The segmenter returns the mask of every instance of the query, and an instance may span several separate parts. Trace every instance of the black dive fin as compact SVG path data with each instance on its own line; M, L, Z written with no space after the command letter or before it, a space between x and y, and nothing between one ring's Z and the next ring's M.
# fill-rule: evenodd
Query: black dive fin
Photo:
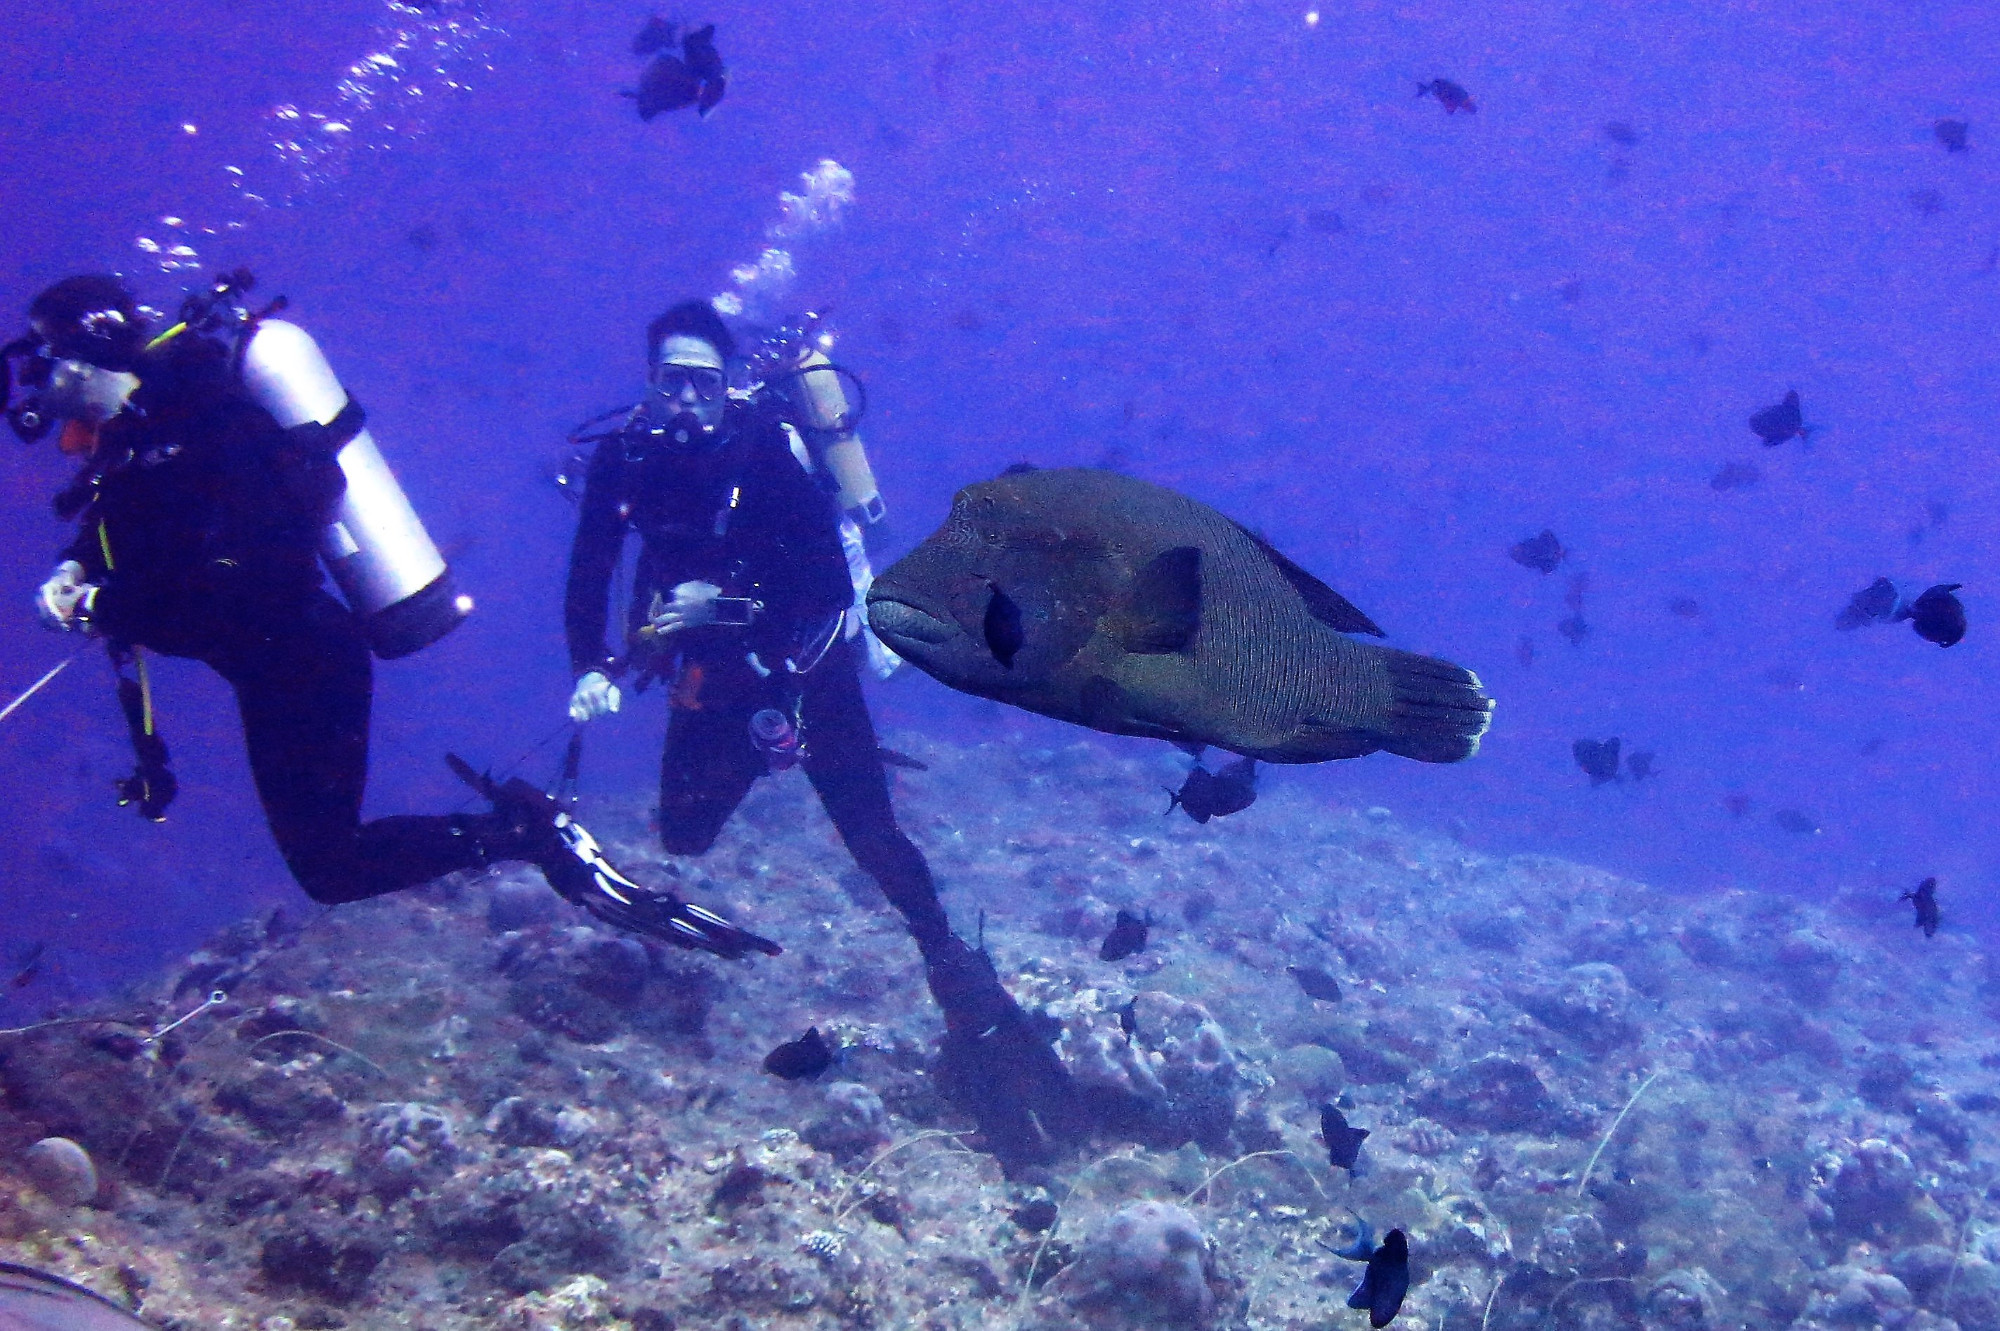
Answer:
M1201 616L1201 551L1195 546L1180 546L1168 550L1148 561L1136 574L1131 603L1117 619L1117 635L1128 651L1140 654L1167 654L1187 650L1199 629Z
M1282 554L1258 533L1238 523L1238 527L1274 565L1300 595L1313 618L1337 631L1382 637L1387 635L1368 616L1327 585Z

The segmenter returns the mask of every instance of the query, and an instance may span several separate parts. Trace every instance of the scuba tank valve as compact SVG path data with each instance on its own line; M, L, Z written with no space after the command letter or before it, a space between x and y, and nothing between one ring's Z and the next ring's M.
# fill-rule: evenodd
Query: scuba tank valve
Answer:
M471 599L458 593L448 567L365 428L341 449L336 460L346 478L346 492L322 542L322 556L351 607L362 620L373 652L386 660L408 655L444 636L471 611ZM252 395L286 429L307 422L331 423L350 400L312 337L296 325L276 318L256 321L241 351L242 378Z

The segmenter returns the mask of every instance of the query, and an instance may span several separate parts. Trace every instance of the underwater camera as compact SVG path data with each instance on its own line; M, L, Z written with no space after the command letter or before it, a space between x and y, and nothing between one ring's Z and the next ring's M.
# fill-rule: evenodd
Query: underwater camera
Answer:
M9 427L23 443L35 443L48 434L55 420L42 411L40 395L49 382L55 362L41 338L30 335L20 338L0 349L0 401ZM15 400L16 386L25 391L20 402Z

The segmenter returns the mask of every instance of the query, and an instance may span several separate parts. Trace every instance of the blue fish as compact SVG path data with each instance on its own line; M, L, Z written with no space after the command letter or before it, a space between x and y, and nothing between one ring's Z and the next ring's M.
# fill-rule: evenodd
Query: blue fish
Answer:
M1409 1287L1407 1236L1399 1229L1392 1229L1370 1257L1362 1279L1347 1301L1349 1308L1368 1310L1371 1327L1378 1329L1387 1325L1399 1312Z

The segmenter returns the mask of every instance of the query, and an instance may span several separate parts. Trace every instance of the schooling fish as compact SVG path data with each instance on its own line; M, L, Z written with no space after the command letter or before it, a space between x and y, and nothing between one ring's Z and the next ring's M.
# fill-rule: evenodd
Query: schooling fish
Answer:
M1946 648L1959 642L1965 635L1967 624L1964 607L1955 594L1964 584L1941 584L1928 589L1910 605L1896 612L1896 620L1910 619L1914 631L1921 637Z
M1350 1127L1341 1111L1335 1104L1327 1103L1321 1106L1320 1117L1322 1136L1328 1151L1330 1164L1351 1171L1355 1169L1362 1144L1370 1134L1369 1130Z
M1939 927L1941 918L1936 896L1937 878L1931 877L1924 880L1914 889L1900 894L1898 901L1912 901L1915 912L1915 927L1921 929L1927 938L1934 936Z
M632 53L641 57L652 55L674 44L678 30L677 25L656 15L651 17L631 43Z
M1650 751L1637 751L1627 755L1625 762L1627 772L1635 782L1643 781L1657 775L1655 764L1656 755Z
M1898 606L1898 595L1894 584L1888 577L1878 577L1868 586L1854 593L1847 605L1836 618L1835 626L1837 630L1850 631L1872 623L1889 622L1895 619Z
M664 48L671 46L673 27L654 17L634 40L634 50L641 54L658 51L641 76L639 89L620 93L636 101L639 118L648 122L659 114L694 104L699 116L706 117L722 99L726 86L726 70L714 46L714 24L690 31L682 38L679 58Z
M1603 741L1580 738L1573 742L1573 755L1576 762L1590 777L1593 788L1618 779L1620 762L1620 738L1614 737Z
M1934 134L1938 141L1950 152L1963 152L1968 150L1967 138L1969 126L1966 121L1954 119L1939 119L1934 124Z
M782 1044L770 1051L762 1063L765 1071L788 1081L815 1078L827 1070L834 1062L835 1051L814 1026L796 1040Z
M1472 757L1490 721L1491 704L1475 675L1451 663L1355 641L1348 634L1382 635L1366 615L1246 528L1173 491L1106 470L1024 470L961 489L942 528L876 578L867 599L871 627L887 646L949 687L1108 733L1215 746L1264 761L1307 764L1385 751L1433 763Z
M12 964L12 973L6 986L13 989L25 988L40 976L47 948L46 941L36 941L18 953Z
M1401 1229L1392 1229L1369 1259L1362 1280L1347 1301L1349 1308L1365 1310L1369 1313L1370 1327L1379 1329L1389 1324L1399 1312L1408 1290L1409 1282L1407 1237Z
M1477 108L1466 89L1452 80L1440 78L1418 84L1416 96L1432 95L1442 105L1449 115L1461 110L1474 114Z
M16 1264L0 1262L0 1331L149 1331L153 1324L139 1318L100 1295L47 1272Z
M1776 446L1794 437L1807 439L1811 430L1803 424L1798 391L1792 389L1780 403L1756 412L1749 420L1749 426L1761 439L1765 446Z
M1563 561L1567 553L1559 540L1551 530L1546 529L1537 535L1518 542L1509 548L1509 556L1518 564L1545 574L1552 573Z
M1212 818L1229 815L1247 809L1256 800L1255 779L1255 758L1240 758L1212 774L1198 763L1179 790L1170 792L1169 814L1177 805L1197 823L1204 824Z
M1114 925L1101 944L1099 951L1100 961L1115 962L1144 950L1147 944L1147 934L1154 920L1149 909L1143 918L1121 908L1117 913Z
M1342 994L1336 979L1322 968L1309 966L1304 967L1289 965L1285 968L1309 998L1320 1001L1341 1002Z

